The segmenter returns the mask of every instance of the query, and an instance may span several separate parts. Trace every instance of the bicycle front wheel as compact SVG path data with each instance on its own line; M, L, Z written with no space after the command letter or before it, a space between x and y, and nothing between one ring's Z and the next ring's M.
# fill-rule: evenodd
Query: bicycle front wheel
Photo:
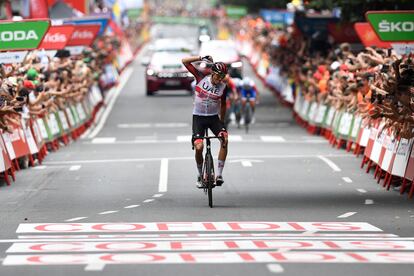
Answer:
M205 159L207 178L207 190L209 206L211 208L213 208L213 196L212 192L214 185L214 168L213 159L211 155L207 154Z

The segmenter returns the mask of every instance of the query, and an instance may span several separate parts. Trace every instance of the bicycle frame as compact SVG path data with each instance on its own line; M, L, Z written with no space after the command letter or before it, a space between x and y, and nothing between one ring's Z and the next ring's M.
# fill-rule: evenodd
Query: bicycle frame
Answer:
M202 137L198 137L198 139L201 139L206 140L206 152L205 154L203 167L202 174L202 181L204 188L204 192L208 195L208 199L210 208L214 207L213 206L213 201L212 190L215 186L214 164L213 157L211 153L211 139L217 139L221 140L224 138L217 136L208 136L207 133L207 129L206 132L206 136ZM194 147L194 139L193 141L193 149Z

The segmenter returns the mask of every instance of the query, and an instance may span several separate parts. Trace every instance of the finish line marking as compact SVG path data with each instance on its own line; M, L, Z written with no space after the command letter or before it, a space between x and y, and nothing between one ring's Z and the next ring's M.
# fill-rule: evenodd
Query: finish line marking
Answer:
M357 263L410 264L414 264L414 252L384 252L380 251L370 252L360 252L350 251L346 252L328 251L315 251L309 252L305 251L289 252L267 251L236 251L232 252L193 252L171 253L122 253L116 254L112 253L100 254L56 254L46 255L42 254L24 255L8 255L3 262L4 266L31 265L68 265L111 264L203 264L221 263L223 264L234 263L320 263Z
M77 242L45 242L41 241L32 243L25 242L12 244L6 252L7 253L47 254L54 253L80 253L89 252L93 253L114 252L138 252L142 253L152 251L162 252L201 251L210 251L214 252L219 251L237 250L241 251L260 250L276 250L279 252L316 250L343 250L366 251L374 250L379 251L414 251L414 241L376 241L354 240L345 241L337 240L326 240L322 241L314 240L272 240L260 239L258 240L189 240L179 241L175 240L167 241L119 241L111 242L105 241L91 242L87 241Z
M233 232L281 232L285 231L296 232L311 231L330 232L334 231L349 232L382 232L382 230L368 223L362 222L238 222L172 222L126 223L21 223L16 231L18 233L65 233L104 232L108 233L125 232L131 233L142 232L172 232L176 231L185 232L214 232L218 231ZM113 213L119 211L107 211L99 214ZM355 214L356 212L344 214L348 216ZM155 199L146 199L147 203Z

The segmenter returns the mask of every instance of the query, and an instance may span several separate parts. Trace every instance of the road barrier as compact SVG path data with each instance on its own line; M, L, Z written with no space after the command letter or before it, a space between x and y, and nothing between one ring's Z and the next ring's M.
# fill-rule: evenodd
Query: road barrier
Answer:
M410 140L395 136L389 131L384 129L385 119L370 120L364 119L360 114L348 112L345 108L339 109L329 105L305 98L299 87L295 87L294 82L287 77L280 74L280 68L270 64L268 54L258 49L249 41L238 39L237 44L239 50L247 59L253 67L256 74L262 81L284 105L292 108L294 117L298 124L306 128L309 133L323 135L334 147L346 149L349 153L351 149L357 157L363 153L361 168L365 166L367 173L374 169L374 176L378 184L383 179L383 187L389 190L392 185L396 186L400 185L400 195L408 191L409 198L414 197L414 138Z
M11 133L0 130L0 147L1 151L0 158L0 173L8 186L11 185L10 176L14 182L16 178L16 171L20 170L23 161L28 161L28 166L35 166L36 163L41 164L48 152L56 151L63 145L67 145L72 141L79 139L82 134L95 122L98 111L104 107L104 95L96 82L89 90L88 95L79 102L67 103L65 107L54 112L50 112L42 116L26 118L22 118L17 125L12 126ZM123 41L121 49L117 56L118 67L111 63L106 64L105 73L100 77L101 87L108 89L117 84L121 73L126 66L132 62L142 45L132 51L127 41Z

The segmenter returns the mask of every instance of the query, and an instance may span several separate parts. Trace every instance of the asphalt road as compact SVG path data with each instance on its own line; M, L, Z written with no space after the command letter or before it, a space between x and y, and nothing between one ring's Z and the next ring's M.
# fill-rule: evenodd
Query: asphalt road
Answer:
M234 127L230 128L229 154L224 171L225 185L214 190L214 209L209 209L206 194L195 188L196 170L190 143L192 99L185 91L164 91L153 97L145 97L144 70L138 58L124 74L119 95L105 123L88 137L49 155L42 166L18 172L17 181L10 186L0 186L0 275L196 275L377 275L412 275L414 258L414 203L394 192L387 192L374 181L372 176L359 169L360 160L343 151L331 148L323 138L309 135L293 121L291 111L279 104L271 93L258 83L262 97L257 110L256 121L249 134ZM246 65L245 73L254 77L250 67ZM213 151L218 150L218 143L213 143Z

